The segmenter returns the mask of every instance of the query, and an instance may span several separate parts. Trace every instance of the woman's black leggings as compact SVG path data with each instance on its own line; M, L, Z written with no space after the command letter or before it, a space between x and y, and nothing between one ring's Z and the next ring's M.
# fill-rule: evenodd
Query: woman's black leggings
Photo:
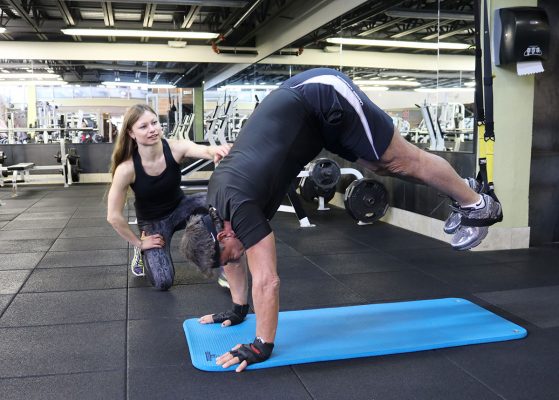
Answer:
M172 213L159 220L142 221L138 219L138 228L147 235L159 234L163 236L165 243L164 248L155 248L143 251L143 259L145 272L153 286L160 290L167 290L172 286L175 273L171 253L171 241L173 234L177 231L185 228L186 222L194 209L201 207L206 207L206 193L200 193L192 195L185 195L179 204Z

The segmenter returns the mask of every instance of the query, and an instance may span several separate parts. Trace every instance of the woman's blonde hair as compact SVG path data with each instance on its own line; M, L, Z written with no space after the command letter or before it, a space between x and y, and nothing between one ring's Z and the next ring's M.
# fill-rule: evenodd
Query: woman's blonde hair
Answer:
M123 123L116 140L116 142L112 153L110 169L111 176L114 177L115 169L124 161L131 158L134 150L137 146L136 142L132 138L128 133L131 131L132 127L145 112L148 111L157 116L156 112L147 104L137 104L130 107L126 112L123 119Z

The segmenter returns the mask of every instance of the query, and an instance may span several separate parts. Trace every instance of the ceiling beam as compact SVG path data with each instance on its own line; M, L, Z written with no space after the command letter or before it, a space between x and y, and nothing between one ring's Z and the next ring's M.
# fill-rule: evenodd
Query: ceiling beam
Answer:
M63 19L65 24L68 26L74 26L75 22L73 17L71 13L64 0L57 0L57 4L61 15Z
M143 22L143 27L146 28L151 28L153 25L156 9L157 5L155 4L151 4L147 3L145 7Z
M32 28L34 32L39 38L39 39L44 41L48 40L47 36L43 34L34 20L29 15L27 10L23 6L21 1L5 0L11 8L15 9L21 18L26 21L27 24Z
M372 28L362 32L358 33L357 36L361 37L370 35L371 34L377 32L393 26L406 20L408 18L395 18L391 20L376 26Z
M440 21L430 21L430 22L422 24L398 33L391 36L389 37L392 39L400 38L420 31L437 25ZM440 23L444 23L444 21Z
M133 3L138 4L155 3L169 5L189 5L209 7L219 7L236 8L240 8L245 7L249 2L245 0L118 0L118 3Z
M114 26L114 15L111 2L109 1L105 1L101 3L101 4L103 12L104 25L108 27L110 27Z
M16 14L7 6L2 4L1 6L0 4L0 9L5 15L11 19L13 19L17 18Z
M217 54L208 46L193 46L189 45L185 48L172 48L166 45L152 44L93 43L47 42L0 42L0 53L4 59L21 60L64 60L101 61L105 55L107 61L170 62L230 64L233 69L238 63L245 67L257 62L264 64L277 64L288 65L352 67L396 69L411 70L474 71L475 56L449 55L445 54L435 55L358 51L344 50L340 53L328 53L321 50L307 49L299 56L289 55L273 55L263 59L256 55Z
M199 13L201 9L201 6L191 6L188 12L185 16L181 25L181 29L190 29L192 25Z
M441 12L433 11L415 10L407 9L392 9L385 12L386 15L391 17L398 18L403 17L405 18L422 19L426 20L431 19L431 20L446 19L455 20L472 21L474 20L474 16L473 12L445 11L439 11Z
M92 63L87 63L85 64L73 64L81 66L86 69L93 70L123 71L136 72L142 72L146 70L146 65L124 65L114 64ZM180 73L184 72L184 68L177 68L152 67L148 69L150 72L161 73Z
M473 36L473 31L468 31L475 28L472 26L470 27L461 27L457 29L443 33L436 32L430 35L424 37L420 40L429 40L434 39L438 37L440 40L443 39L457 35L462 34L466 35Z
M342 1L328 0L312 1L302 1L294 2L292 6L287 8L284 12L265 25L260 31L256 38L256 46L258 50L258 56L257 61L262 59L289 45L300 38L312 32L341 15L364 3L367 0L348 0ZM210 88L218 84L244 69L246 66L233 65L207 78L204 85L205 88Z

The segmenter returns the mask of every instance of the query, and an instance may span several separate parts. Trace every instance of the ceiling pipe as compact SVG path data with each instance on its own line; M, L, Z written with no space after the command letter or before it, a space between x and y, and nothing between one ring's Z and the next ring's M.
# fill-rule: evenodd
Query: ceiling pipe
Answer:
M454 20L473 21L474 17L473 13L462 12L458 11L443 11L439 12L435 11L430 11L407 9L392 9L386 11L385 14L390 17L395 18L410 18L428 20L447 20L445 19Z
M238 28L243 21L249 16L262 1L263 0L256 0L250 7L239 19L228 31L223 34L220 34L217 40L212 42L212 46L213 51L217 54L221 54L221 49L217 45L228 37L234 30Z

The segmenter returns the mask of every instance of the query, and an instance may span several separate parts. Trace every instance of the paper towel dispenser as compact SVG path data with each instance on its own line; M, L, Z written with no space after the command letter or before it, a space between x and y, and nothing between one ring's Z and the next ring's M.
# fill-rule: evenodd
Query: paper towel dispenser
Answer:
M549 48L549 25L547 15L543 9L536 7L514 7L510 8L495 9L494 21L493 52L495 65L546 59Z

